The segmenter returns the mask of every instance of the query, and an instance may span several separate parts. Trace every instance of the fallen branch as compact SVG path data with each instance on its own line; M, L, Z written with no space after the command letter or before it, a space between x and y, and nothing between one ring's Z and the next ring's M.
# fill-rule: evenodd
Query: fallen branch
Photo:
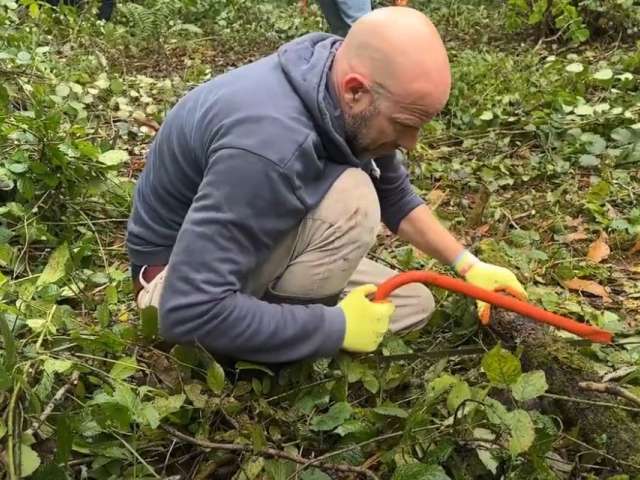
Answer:
M583 389L600 393L607 393L627 400L637 405L640 405L640 398L621 387L613 383L611 383L584 381L586 382L579 382L579 387Z
M62 399L68 391L68 390L77 385L79 379L80 373L79 371L74 371L67 383L58 390L41 414L39 418L35 421L31 427L24 432L27 435L31 435L35 433L50 415L55 407Z
M171 435L180 440L206 449L242 452L252 452L260 456L278 458L288 460L303 465L311 463L318 468L322 470L359 474L374 480L378 480L378 477L371 471L365 468L342 464L315 463L313 459L309 459L282 451L270 448L265 448L255 451L252 446L246 445L219 443L215 443L204 440L197 439L187 435L167 425L162 424L161 427Z

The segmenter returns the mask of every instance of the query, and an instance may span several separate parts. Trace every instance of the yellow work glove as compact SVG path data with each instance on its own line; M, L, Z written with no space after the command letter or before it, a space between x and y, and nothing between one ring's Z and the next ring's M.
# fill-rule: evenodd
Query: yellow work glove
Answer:
M378 289L373 283L354 288L338 305L343 310L345 317L345 336L343 342L343 348L348 351L355 352L372 352L378 347L388 329L391 316L395 309L394 305L390 302L373 302L366 297Z
M526 300L527 294L523 287L513 273L506 268L487 263L481 261L467 250L464 250L457 258L453 265L454 269L471 284L484 289L494 291L503 291L521 300ZM490 323L490 304L480 301L476 301L478 314L481 323L486 326Z

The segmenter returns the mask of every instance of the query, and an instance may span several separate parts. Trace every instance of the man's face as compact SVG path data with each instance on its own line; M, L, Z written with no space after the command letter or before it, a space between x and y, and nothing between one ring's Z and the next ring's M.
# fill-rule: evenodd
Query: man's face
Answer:
M356 106L345 113L346 140L356 156L362 159L376 158L383 155L390 154L400 147L409 150L414 148L417 142L420 128L432 118L433 114L425 107L411 99L395 96L387 90L378 88L369 91L363 98L364 105Z

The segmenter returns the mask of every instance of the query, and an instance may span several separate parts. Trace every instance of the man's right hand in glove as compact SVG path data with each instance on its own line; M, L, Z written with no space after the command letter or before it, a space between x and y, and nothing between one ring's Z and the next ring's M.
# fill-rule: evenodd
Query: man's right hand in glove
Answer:
M389 327L390 318L396 307L390 302L373 302L366 297L376 292L377 288L373 283L354 288L339 304L345 314L345 335L342 349L353 352L371 352L377 349Z

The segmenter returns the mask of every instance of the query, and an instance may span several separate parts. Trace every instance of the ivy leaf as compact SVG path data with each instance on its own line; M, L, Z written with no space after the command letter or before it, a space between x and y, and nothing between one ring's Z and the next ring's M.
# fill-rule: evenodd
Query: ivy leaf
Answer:
M528 450L533 443L535 436L535 432L534 425L528 413L523 410L514 410L507 415L507 420L510 430L509 451L515 456Z
M338 402L331 407L327 413L314 418L310 428L315 431L330 431L344 423L351 415L353 411L352 407L346 402Z
M509 385L517 381L521 374L521 367L519 359L515 357L512 353L497 345L490 351L484 355L481 364L491 383L501 386Z
M70 258L70 254L67 243L65 242L54 250L48 260L47 264L37 280L36 286L41 286L51 284L56 282L65 276L66 272L66 265Z
M584 116L593 115L593 109L594 108L589 105L584 104L577 106L574 110L575 114L577 115Z
M589 154L584 154L579 157L578 161L581 166L586 167L598 166L600 163L600 159L597 157L593 155Z
M618 127L612 131L610 135L612 139L622 144L630 143L632 139L632 135L630 131L626 129Z
M129 155L126 151L120 150L110 150L105 152L104 152L98 157L98 161L108 166L115 166L120 165L129 159Z
M598 71L592 75L592 78L603 81L610 80L613 76L613 72L610 68L606 68Z
M544 371L538 370L537 371L529 372L522 374L515 383L511 385L511 390L515 399L519 401L527 401L542 395L548 388Z
M55 91L56 95L63 98L69 95L71 91L70 87L67 85L63 83L60 84L55 87Z
M409 464L400 465L395 471L392 480L451 480L442 467L438 465L429 465L421 463L411 463Z
M576 62L566 65L565 69L567 72L574 73L578 73L583 72L584 68L583 64Z
M26 444L21 444L20 453L20 478L24 478L29 476L35 472L40 465L41 461L37 453Z
M133 357L123 357L118 360L113 366L110 372L111 376L119 380L123 380L129 377L134 374L137 370L138 365L136 359Z
M207 371L207 384L212 391L217 394L221 393L224 387L225 379L225 374L223 369L220 364L215 361L213 361L211 365Z

